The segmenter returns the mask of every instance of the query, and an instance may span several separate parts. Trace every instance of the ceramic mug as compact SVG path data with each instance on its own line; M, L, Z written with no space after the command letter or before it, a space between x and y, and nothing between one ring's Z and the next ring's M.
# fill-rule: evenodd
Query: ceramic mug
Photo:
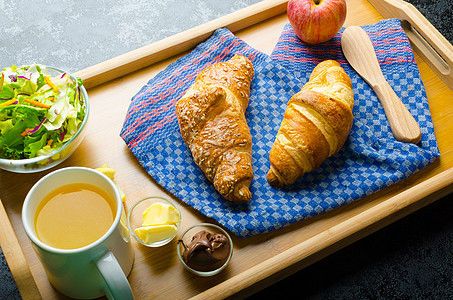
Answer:
M130 240L129 231L122 226L120 220L123 209L122 201L118 190L112 181L105 175L95 170L82 167L69 167L60 169L48 174L42 178L34 185L26 196L22 210L22 221L26 232L43 266L51 283L57 290L70 297L82 299L96 298L105 295L110 299L133 299L132 291L126 276L128 275L133 265L134 255ZM97 186L109 194L115 201L116 214L113 223L105 234L96 241L86 246L75 249L60 249L52 247L42 242L37 236L34 224L35 214L39 204L47 194L59 187L72 183L87 183Z

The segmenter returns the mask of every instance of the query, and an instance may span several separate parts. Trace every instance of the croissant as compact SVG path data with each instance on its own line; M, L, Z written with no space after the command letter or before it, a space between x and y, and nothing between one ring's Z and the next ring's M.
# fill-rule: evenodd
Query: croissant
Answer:
M269 155L271 165L266 178L271 186L278 187L293 184L299 177L318 168L325 159L337 153L342 147L346 140L352 126L353 118L352 110L354 103L354 96L350 79L341 66L335 60L326 60L317 65L312 72L308 82L302 87L301 91L292 96L288 102L284 117Z
M195 163L201 168L208 180L212 182L216 190L226 199L237 202L251 201L251 193L249 189L253 176L251 151L252 143L250 131L245 118L245 113L249 100L251 82L254 76L253 64L244 56L236 55L228 61L214 64L206 68L199 73L194 83L176 103L176 113L182 137L185 142L190 149Z

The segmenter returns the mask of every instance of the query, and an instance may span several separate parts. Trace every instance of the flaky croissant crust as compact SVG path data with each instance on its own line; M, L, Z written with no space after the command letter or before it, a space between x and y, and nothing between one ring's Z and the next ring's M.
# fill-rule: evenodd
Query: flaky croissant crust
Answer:
M236 55L228 61L212 65L200 72L194 83L176 105L176 113L182 137L190 149L195 163L198 165L220 194L228 200L244 202L251 200L250 184L253 178L252 161L251 155L252 143L250 132L245 117L245 111L248 105L250 92L250 85L254 75L253 65L245 56Z
M284 117L269 156L271 165L270 169L267 175L268 182L273 186L280 187L294 183L299 177L318 168L325 159L335 154L342 148L352 126L353 119L352 110L354 103L351 80L338 63L332 60L326 60L317 65L313 71L308 82L303 87L300 92L296 93L288 102Z

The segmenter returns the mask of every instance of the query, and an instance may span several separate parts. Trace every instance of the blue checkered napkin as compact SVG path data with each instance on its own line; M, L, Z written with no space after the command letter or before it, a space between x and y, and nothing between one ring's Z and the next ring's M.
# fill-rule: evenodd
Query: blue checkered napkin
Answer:
M190 53L173 63L146 84L132 99L121 134L130 149L153 178L161 185L180 199L207 216L216 220L240 237L247 237L260 233L271 231L318 214L369 194L385 186L379 179L381 167L373 168L371 174L367 179L367 189L362 183L362 179L358 175L369 169L364 163L356 169L348 169L351 157L344 151L331 159L317 171L308 174L302 178L293 186L280 190L272 188L267 182L266 175L269 168L269 153L280 125L287 102L292 95L300 90L303 84L279 64L274 62L266 55L250 47L226 29L219 29L207 40ZM252 152L254 176L251 187L252 199L250 203L233 203L223 199L193 161L190 151L181 138L174 108L176 102L192 84L200 71L211 64L231 58L235 54L247 55L254 64L255 77L252 83L250 101L246 116L252 135ZM391 165L386 169L389 177L402 168ZM385 158L380 164L388 163ZM369 166L373 164L367 159ZM399 180L397 175L393 181ZM367 147L363 152L370 151Z

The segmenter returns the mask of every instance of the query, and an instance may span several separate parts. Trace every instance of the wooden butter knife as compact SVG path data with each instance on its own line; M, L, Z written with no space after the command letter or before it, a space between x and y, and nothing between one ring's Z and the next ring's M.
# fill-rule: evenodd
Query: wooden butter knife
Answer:
M374 48L368 35L361 27L355 26L348 26L342 34L341 39L341 45L344 55L350 64L354 69L371 87L380 101L382 105L394 136L398 141L417 144L420 141L421 135L420 127L414 118L407 109L386 80L379 65Z

